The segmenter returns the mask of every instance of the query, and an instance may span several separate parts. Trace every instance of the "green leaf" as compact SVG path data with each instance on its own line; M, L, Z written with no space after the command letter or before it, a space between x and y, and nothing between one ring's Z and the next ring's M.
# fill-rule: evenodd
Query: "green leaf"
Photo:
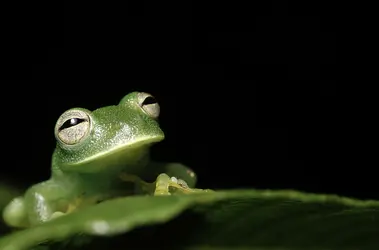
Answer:
M104 244L104 249L108 248L112 241L122 241L124 249L130 249L137 245L142 248L165 246L165 249L211 249L215 250L228 249L296 250L307 249L360 249L379 249L379 201L363 201L335 196L310 194L293 191L231 190L211 193L157 197L143 196L135 196L111 200L56 219L40 226L16 232L0 239L0 249L9 250L18 250L27 249L41 242L66 240L80 233L93 236L95 240L87 245L91 250Z

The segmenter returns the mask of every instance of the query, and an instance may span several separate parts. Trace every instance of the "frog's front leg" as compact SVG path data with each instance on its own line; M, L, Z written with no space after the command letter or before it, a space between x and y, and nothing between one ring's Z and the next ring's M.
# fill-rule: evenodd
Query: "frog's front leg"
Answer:
M162 173L160 174L159 174L155 182L155 186L154 195L171 195L173 190L179 191L181 193L189 193L193 192L191 188L190 189L186 182L181 179L177 179L175 176L171 177L167 174L166 173Z
M156 185L154 195L169 195L174 193L177 194L179 193L184 194L203 192L213 192L209 189L199 189L195 188L197 177L193 170L186 166L180 163L166 163L152 162L149 167L158 177L156 178L155 185Z
M153 162L149 167L155 174L155 176L157 176L162 173L163 173L167 174L170 178L174 177L180 181L178 182L180 182L184 181L186 185L190 188L194 188L196 184L197 180L197 177L194 171L188 167L180 163L169 163ZM165 178L161 176L162 180Z
M63 215L66 214L68 205L69 193L69 189L52 181L49 180L33 186L26 192L24 200L27 217L30 226L37 225Z
M63 190L49 181L47 181L40 184L37 184L28 189L24 196L16 197L4 208L3 213L3 218L6 224L12 227L21 228L30 227L30 226L44 222L64 214L64 212L57 209L58 201L63 193Z
M167 174L163 173L159 175L158 176L155 182L155 188L154 195L161 195L182 194L201 193L208 192L213 192L213 190L207 189L203 189L191 188L182 180L175 177L170 178Z
M156 180L155 185L154 195L170 195L169 186L170 188L171 180L170 178L167 174L163 173L159 175L158 176Z
M21 228L28 227L29 225L27 217L27 215L25 207L25 200L23 196L21 196L13 199L3 210L3 219L5 223L9 226L17 228Z

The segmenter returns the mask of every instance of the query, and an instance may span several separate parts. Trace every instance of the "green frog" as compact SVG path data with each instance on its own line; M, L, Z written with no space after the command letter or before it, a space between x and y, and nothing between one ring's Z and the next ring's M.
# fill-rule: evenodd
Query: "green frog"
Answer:
M212 190L196 189L196 174L189 168L179 163L167 163L150 161L149 150L152 145L164 139L164 134L159 125L158 120L160 112L160 106L156 100L151 94L143 92L132 92L123 97L117 105L103 107L92 111L82 108L73 108L66 111L57 120L55 128L56 147L52 155L51 174L49 179L31 186L24 195L13 199L3 210L3 219L9 226L20 228L34 226L77 210L83 207L93 205L112 198L138 194L151 195L170 195L180 193L194 193Z

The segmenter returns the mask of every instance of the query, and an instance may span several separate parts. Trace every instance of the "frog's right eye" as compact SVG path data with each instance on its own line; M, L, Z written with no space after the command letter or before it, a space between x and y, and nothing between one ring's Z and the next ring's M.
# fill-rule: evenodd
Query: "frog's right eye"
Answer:
M144 92L139 92L137 96L138 100L137 100L139 105L144 112L152 118L154 119L158 118L158 117L160 113L160 107L157 101L151 94Z
M80 109L72 109L63 113L58 120L55 127L55 135L58 141L64 144L69 145L73 145L77 144L87 137L89 133L91 126L91 120L88 112Z

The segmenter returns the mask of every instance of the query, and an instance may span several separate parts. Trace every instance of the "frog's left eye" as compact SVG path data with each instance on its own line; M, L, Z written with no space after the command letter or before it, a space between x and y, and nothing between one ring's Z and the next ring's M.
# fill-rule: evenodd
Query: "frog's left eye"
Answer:
M155 98L151 95L147 93L143 92L139 92L141 93L138 93L138 103L142 110L151 117L155 119L158 118L158 117L160 113L160 107L158 103Z
M72 109L63 113L58 120L55 127L55 135L57 139L62 143L68 145L74 145L78 143L87 137L89 133L90 129L90 116L86 111L78 109Z

